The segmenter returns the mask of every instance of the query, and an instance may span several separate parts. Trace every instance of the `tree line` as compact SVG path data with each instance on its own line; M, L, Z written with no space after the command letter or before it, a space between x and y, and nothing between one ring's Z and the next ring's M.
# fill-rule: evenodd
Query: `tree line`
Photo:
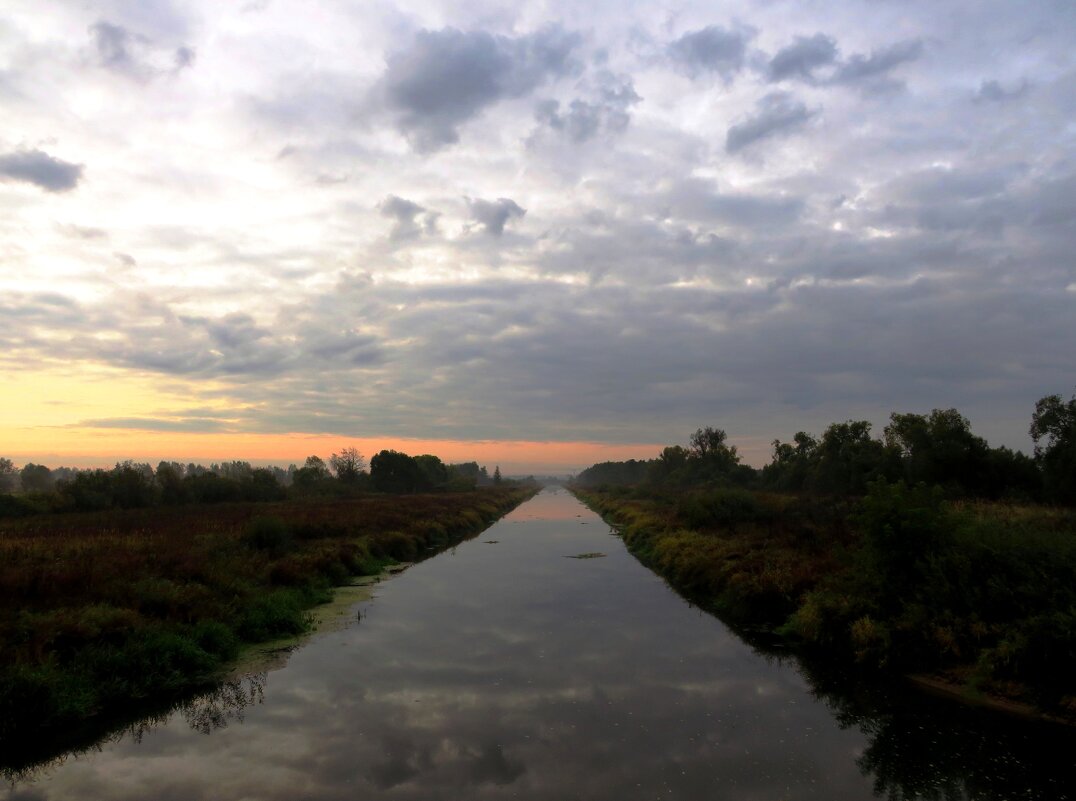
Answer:
M316 455L309 456L302 465L256 467L245 461L232 461L205 465L162 460L156 467L128 460L107 469L51 468L30 462L19 468L8 458L0 458L0 516L18 516L45 512L81 511L236 502L265 502L308 497L343 497L373 493L461 492L485 486L525 483L501 478L499 466L492 475L475 461L448 465L437 456L426 454L415 456L392 450L381 450L368 461L356 448L346 447L326 460Z
M641 484L671 487L716 484L768 490L833 495L865 495L870 484L880 479L940 487L947 496L1076 504L1076 395L1066 402L1060 395L1050 395L1036 402L1029 431L1035 446L1032 456L1003 447L990 447L986 440L972 432L968 419L954 409L935 409L929 414L893 413L880 438L873 436L871 422L851 420L829 425L819 438L801 431L789 442L774 440L771 461L759 470L743 464L735 446L728 444L725 430L711 427L700 428L691 436L689 447L668 446L654 459L599 463L581 472L574 481L581 486Z

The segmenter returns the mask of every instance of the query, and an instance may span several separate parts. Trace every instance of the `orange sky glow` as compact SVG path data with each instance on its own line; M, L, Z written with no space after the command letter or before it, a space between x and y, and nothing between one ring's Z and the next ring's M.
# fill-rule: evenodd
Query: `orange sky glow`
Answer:
M117 461L128 459L155 464L161 460L204 463L237 459L259 464L301 464L307 455L326 457L344 447L355 447L367 457L383 449L393 449L411 454L432 453L447 462L477 461L491 469L499 465L505 474L573 473L596 462L637 458L654 458L664 445L643 443L613 444L585 442L483 441L437 440L379 437L348 438L334 435L226 433L196 434L126 430L94 430L64 429L52 437L38 435L34 440L21 443L22 447L5 454L18 464L33 461L51 466L110 467Z

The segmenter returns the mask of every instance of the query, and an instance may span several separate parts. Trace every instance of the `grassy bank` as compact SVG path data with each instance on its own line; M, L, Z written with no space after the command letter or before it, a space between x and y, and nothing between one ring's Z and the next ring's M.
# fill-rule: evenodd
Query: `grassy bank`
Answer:
M373 575L394 561L411 561L475 534L535 492L524 488L490 488L465 493L401 496L373 496L352 500L134 510L60 516L38 516L3 523L0 533L0 747L78 728L88 720L116 717L211 684L244 644L300 633L310 627L310 608L331 598L333 588L355 575Z
M982 503L945 503L936 491L880 482L860 501L753 492L739 489L575 488L576 495L618 528L630 551L686 595L719 614L733 626L765 631L826 660L872 672L892 675L929 674L973 697L990 696L1033 704L1042 709L1073 713L1076 680L1076 515L1072 511Z

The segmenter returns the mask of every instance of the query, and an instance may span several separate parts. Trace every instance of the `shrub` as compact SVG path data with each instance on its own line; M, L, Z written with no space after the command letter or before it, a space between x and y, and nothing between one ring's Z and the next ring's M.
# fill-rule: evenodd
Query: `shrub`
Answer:
M267 552L271 554L281 554L286 552L292 547L292 536L286 524L280 518L272 517L262 517L252 520L247 526L243 536L243 543L254 550Z

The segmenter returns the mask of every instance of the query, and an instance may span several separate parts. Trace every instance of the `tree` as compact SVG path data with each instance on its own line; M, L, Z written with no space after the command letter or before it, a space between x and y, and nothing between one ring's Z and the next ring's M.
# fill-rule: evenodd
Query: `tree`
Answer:
M182 464L162 461L158 465L155 475L155 480L160 489L162 503L169 505L177 505L186 502L188 495L186 487L183 481L185 471Z
M16 469L12 461L7 458L0 458L0 493L8 493L13 491L15 487L17 475Z
M415 462L422 476L421 489L427 490L441 488L447 483L449 476L448 469L439 457L432 455L426 454L414 457Z
M686 469L692 453L680 445L673 445L664 448L658 458L649 462L647 469L647 480L656 483L672 480Z
M111 473L113 503L122 508L135 508L153 505L158 496L158 487L154 484L152 468L148 465L126 461L117 464Z
M711 427L699 428L690 438L691 450L691 459L688 467L694 481L712 481L727 482L733 477L740 460L736 447L726 444L727 436L724 430Z
M370 460L370 480L377 491L390 493L409 493L417 491L423 486L425 478L419 465L414 458L406 454L392 450L382 450Z
M43 465L38 465L29 463L24 466L20 472L20 481L22 492L46 492L50 490L53 484L49 468Z
M329 462L332 470L336 477L341 483L348 484L357 483L361 474L365 470L366 462L361 453L355 447L346 447L338 454L331 454Z
M765 483L774 489L799 491L803 489L810 480L812 472L816 469L819 456L818 443L811 435L801 431L794 434L793 443L783 443L779 440L773 440L773 455L770 463L763 468L762 472Z
M943 410L935 409L928 415L892 413L890 425L883 432L888 447L899 449L904 463L906 479L912 484L921 483L952 486L964 493L981 495L989 448L985 440L971 433L969 421L953 408Z
M502 479L501 472L499 466L496 466L493 477L493 481L494 485L499 485L502 483Z
M726 444L727 435L724 430L711 427L697 429L690 437L690 442L694 455L698 458L706 458L731 451L735 454L735 448L730 448Z
M866 493L868 483L879 478L896 478L900 470L899 453L870 436L871 425L869 421L849 421L842 423L834 423L827 428L818 445L818 465L811 478L811 489L827 493L860 495Z
M1055 394L1040 399L1036 404L1029 432L1035 444L1035 457L1042 470L1047 493L1052 499L1069 504L1076 503L1076 394L1066 403L1060 395Z
M303 467L296 470L293 476L293 485L300 490L308 490L313 489L325 483L331 476L328 468L325 463L320 457L314 455L307 458Z

